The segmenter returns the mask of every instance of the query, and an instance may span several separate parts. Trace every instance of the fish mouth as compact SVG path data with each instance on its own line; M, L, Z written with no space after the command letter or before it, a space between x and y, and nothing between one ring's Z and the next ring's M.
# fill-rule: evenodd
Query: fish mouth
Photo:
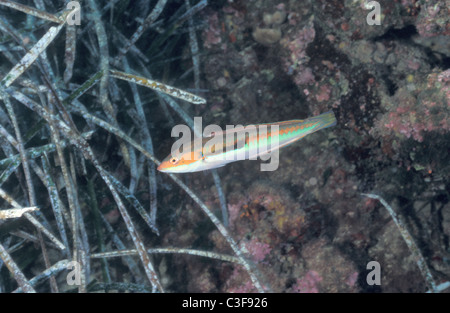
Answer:
M157 169L159 172L168 173L173 173L177 171L173 169L175 168L171 166L165 162L161 162L161 163L157 168Z
M163 164L162 162L157 168L157 170L161 172L165 172L166 170L166 169Z

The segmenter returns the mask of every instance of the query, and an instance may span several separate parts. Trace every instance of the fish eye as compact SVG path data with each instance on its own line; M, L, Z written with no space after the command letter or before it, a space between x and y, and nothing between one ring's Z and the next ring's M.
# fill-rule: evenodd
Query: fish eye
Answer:
M178 163L179 161L180 160L176 157L172 157L169 161L172 165L174 165Z

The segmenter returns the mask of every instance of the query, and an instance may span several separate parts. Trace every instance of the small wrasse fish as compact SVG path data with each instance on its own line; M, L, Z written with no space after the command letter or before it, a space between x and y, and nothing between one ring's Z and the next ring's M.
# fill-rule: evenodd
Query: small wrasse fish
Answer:
M229 163L246 159L254 160L258 157L262 158L281 148L289 145L316 131L336 125L336 120L333 110L319 115L302 120L292 120L274 123L251 125L237 127L217 132L213 132L208 136L201 138L195 138L193 141L189 140L188 148L184 147L182 152L174 151L165 158L157 168L160 172L177 173L184 173L201 171L221 167Z

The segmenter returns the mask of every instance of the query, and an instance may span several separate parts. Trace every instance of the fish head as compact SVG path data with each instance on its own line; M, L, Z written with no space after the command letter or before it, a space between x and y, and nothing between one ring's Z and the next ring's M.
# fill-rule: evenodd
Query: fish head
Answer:
M203 165L204 161L204 157L202 151L188 151L186 152L172 153L167 156L161 163L156 170L163 172L170 173L184 173L201 171L205 169Z

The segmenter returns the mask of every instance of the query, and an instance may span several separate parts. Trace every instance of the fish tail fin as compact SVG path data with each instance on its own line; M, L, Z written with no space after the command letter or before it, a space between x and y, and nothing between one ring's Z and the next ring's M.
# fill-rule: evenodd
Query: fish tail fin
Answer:
M338 123L337 122L335 115L333 111L329 111L313 117L307 119L309 120L307 121L315 122L319 122L319 123L318 127L313 130L315 131L334 126Z

